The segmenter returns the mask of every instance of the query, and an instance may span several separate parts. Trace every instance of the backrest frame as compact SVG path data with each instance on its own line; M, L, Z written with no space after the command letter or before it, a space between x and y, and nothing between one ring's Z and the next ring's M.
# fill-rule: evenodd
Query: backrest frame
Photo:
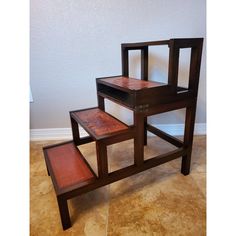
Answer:
M175 38L175 39L156 41L145 42L133 43L125 43L121 44L121 50L122 72L122 76L129 76L129 50L141 50L141 79L148 81L148 50L149 46L167 45L169 48L169 55L168 76L168 83L173 89L173 91L177 92L178 82L179 60L180 49L185 48L191 48L190 64L188 89L197 97L198 90L200 71L202 51L203 42L203 38Z

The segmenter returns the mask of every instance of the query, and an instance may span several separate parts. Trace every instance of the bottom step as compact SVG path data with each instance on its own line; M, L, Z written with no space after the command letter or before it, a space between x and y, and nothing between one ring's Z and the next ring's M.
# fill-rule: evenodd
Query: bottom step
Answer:
M46 161L48 170L52 178L53 183L57 194L61 194L63 192L84 186L89 184L94 181L96 177L94 173L79 150L74 144L72 140L68 142L49 146L43 148L44 152L45 160Z

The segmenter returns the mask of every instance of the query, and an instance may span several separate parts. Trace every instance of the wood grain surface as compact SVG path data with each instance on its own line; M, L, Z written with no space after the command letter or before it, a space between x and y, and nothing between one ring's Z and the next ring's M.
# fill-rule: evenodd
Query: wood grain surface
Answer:
M128 126L127 126L113 117L107 113L104 112L98 108L93 108L95 109L90 109L77 112L74 113L82 122L85 127L90 130L97 136L101 136L128 129Z
M90 181L94 179L95 178L93 174L87 165L84 161L81 153L80 152L73 143L68 143L63 145L57 146L47 149L47 155L51 165L57 184L59 188L63 188L78 184L84 182Z
M157 87L165 85L166 84L158 82L150 81L146 81L138 79L127 77L122 76L120 77L114 77L103 79L100 80L117 86L132 90L138 90L142 89L149 88Z

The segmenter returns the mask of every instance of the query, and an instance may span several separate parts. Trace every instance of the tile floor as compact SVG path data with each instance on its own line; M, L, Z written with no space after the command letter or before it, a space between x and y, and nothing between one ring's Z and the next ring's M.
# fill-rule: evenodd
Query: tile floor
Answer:
M172 161L109 185L77 197L69 201L69 209L73 226L64 232L61 226L55 194L50 178L47 174L43 157L42 147L49 144L58 143L58 141L31 142L30 157L30 236L57 236L62 235L85 236L115 236L168 235L199 236L206 235L206 136L195 136L192 157L191 174L185 177L180 173L181 159ZM130 140L113 145L108 147L109 167L109 171L113 171L120 168L133 164L133 142ZM149 137L148 141L148 145L145 149L145 159L174 149L173 146L156 137ZM95 143L90 143L80 147L80 149L92 167L96 170Z

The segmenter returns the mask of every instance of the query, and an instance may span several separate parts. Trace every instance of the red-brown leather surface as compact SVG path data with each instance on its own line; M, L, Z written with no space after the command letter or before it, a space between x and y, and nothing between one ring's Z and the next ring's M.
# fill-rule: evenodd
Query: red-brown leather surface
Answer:
M84 111L75 112L75 115L79 117L86 126L94 133L98 136L102 136L103 135L108 134L119 131L128 129L128 127L124 124L120 122L108 114L97 108L93 108L95 109L84 110Z
M94 177L91 171L86 164L81 156L83 155L77 150L76 145L75 147L73 143L67 143L69 144L64 144L60 146L57 146L47 149L47 153L49 161L50 161L53 172L56 179L57 184L59 188L63 188L67 187L87 181L93 179Z
M119 86L120 87L126 88L132 90L138 90L146 88L158 87L164 85L163 83L156 82L150 81L146 81L138 79L126 77L110 77L112 78L101 79L101 81L102 81Z

